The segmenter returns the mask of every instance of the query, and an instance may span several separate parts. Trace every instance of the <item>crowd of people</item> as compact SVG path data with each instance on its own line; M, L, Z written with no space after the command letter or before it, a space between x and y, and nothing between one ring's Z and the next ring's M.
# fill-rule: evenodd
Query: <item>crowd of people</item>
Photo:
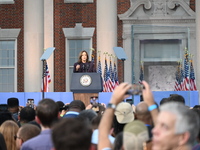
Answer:
M180 95L174 94L161 100L160 104L157 104L154 100L152 92L147 82L143 81L142 83L145 87L142 92L143 101L135 106L123 101L128 97L127 92L131 87L131 85L127 83L122 83L117 87L116 87L108 104L99 104L95 105L89 104L87 107L81 100L75 100L68 104L65 104L61 101L48 98L42 99L35 108L29 106L21 107L19 105L19 100L16 98L9 98L7 101L7 109L0 110L0 149L3 150L98 150L181 150L200 150L200 134L199 130L200 126L200 108L198 105L192 108L186 106L184 98Z

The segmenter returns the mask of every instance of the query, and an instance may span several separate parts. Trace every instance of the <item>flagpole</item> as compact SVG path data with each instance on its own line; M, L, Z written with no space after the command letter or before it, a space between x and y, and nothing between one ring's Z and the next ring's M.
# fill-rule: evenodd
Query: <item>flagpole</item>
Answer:
M43 75L42 78L43 82L42 80L43 85L42 94L42 99L44 99L44 81L46 68L46 60L44 59L42 60L43 64L43 68L42 66L43 70L42 71Z

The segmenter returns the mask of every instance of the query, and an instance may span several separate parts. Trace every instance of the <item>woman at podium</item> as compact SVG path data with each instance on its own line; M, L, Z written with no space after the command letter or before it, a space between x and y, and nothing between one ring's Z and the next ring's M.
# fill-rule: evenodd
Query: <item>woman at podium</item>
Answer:
M78 62L74 63L74 67L73 71L74 73L83 72L96 72L96 70L94 66L94 62L89 61L88 58L88 53L84 50L79 53L79 57Z

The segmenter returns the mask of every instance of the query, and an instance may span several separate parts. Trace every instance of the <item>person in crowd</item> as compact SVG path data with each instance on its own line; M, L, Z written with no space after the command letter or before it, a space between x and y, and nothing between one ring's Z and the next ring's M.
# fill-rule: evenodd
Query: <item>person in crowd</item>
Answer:
M148 129L147 128L143 122L139 120L135 120L131 122L127 124L126 124L123 130L123 146L124 150L144 150L145 147L146 149L146 145L143 143L146 143L149 139Z
M61 101L56 101L56 105L57 104L59 108L59 112L61 113L65 104Z
M134 119L135 118L132 106L128 103L126 102L122 102L118 104L116 108L115 113L114 113L116 116L117 121L122 124L132 122Z
M81 111L79 115L78 114L78 118L80 118L84 120L87 120L91 123L93 119L97 116L97 114L94 110L90 109L85 110Z
M17 120L18 122L18 118L19 106L19 102L18 98L13 98L15 97L11 98L8 98L7 100L8 110L12 115L16 122Z
M110 130L112 125L114 114L116 107L122 100L126 98L125 96L127 91L131 88L132 85L127 83L122 83L118 86L117 86L113 92L112 96L110 100L109 104L108 104L103 116L102 117L99 127L99 134L98 145L98 149L102 149L106 148L111 149L112 145L108 137L109 133L110 135Z
M160 102L160 106L161 105L165 103L168 102L168 98L162 98Z
M144 102L140 102L137 106L136 104L136 112L135 110L136 119L141 121L144 122L148 129L149 136L150 140L152 138L152 134L151 132L153 128L153 121L150 113L148 109L148 105L143 101Z
M53 124L54 123L58 120L59 114L59 110L58 106L55 102L55 101L51 99L46 98L44 99L43 99L39 102L37 107L36 108L36 121L40 124L41 128L41 133L37 136L23 143L21 150L36 149L47 150L51 150L49 149L53 148L53 145L51 137L51 132L52 132L51 128ZM60 130L62 131L61 128Z
M8 110L8 105L6 104L0 104L0 112L7 112Z
M126 102L122 102L117 105L114 115L115 114L113 118L113 130L112 134L114 137L119 133L123 131L124 126L128 123L133 121L135 117L134 115L133 106Z
M93 130L98 129L99 124L101 120L102 116L98 115L99 116L94 117L91 122L92 126L92 128Z
M15 122L11 120L8 120L4 122L0 127L0 132L3 136L5 140L6 144L7 150L17 150L17 149L14 137L17 133L19 128L16 122Z
M52 130L52 138L54 145L54 149L57 150L67 150L65 149L72 150L89 150L91 143L92 130L91 126L88 122L81 119L75 118L63 118L62 120L61 118L57 124L56 123Z
M104 112L106 108L106 104L102 103L97 103L93 104L95 103L91 104L91 103L85 108L87 109L91 109L95 111L99 116L103 115Z
M116 137L115 136L115 140L113 146L113 150L122 150L123 146L123 131L119 133L118 133Z
M155 150L169 149L172 150L174 149L179 150L177 149L186 150L191 150L194 143L199 132L199 118L197 114L193 111L189 109L183 103L177 102L169 102L165 104L164 104L160 107L160 111L157 117L157 121L153 130L152 129L153 137L153 144L152 149Z
M108 137L112 123L112 117L113 119L115 109L118 104L124 99L130 96L126 94L129 89L131 89L132 85L127 83L121 83L118 87L117 86L113 92L112 96L105 112L101 120L99 127L99 136L98 149L105 149L103 148L111 149L112 146L110 141ZM154 105L153 106L151 109L151 113L153 116L153 120L157 121L156 120L157 114L158 114L158 110L153 107L158 107L156 106L154 101L152 92L150 89L149 84L144 81L142 82L145 88L144 88L142 92L144 101L148 101L147 105L150 106Z
M69 105L69 108L67 113L62 117L64 118L73 118L78 116L81 111L85 110L85 104L80 100L76 100L72 101Z
M41 132L40 128L34 125L30 124L24 124L24 125L20 127L15 137L16 142L17 150L21 150L20 149L23 143L32 138L40 134L40 130Z
M22 108L19 114L18 119L18 123L19 127L31 121L35 120L35 110L31 107L27 106L23 108Z
M196 141L193 146L192 150L200 150L200 130L199 131L199 132L197 136ZM195 105L192 109L195 113L196 112L200 120L200 112L199 105ZM200 127L198 128L200 129Z
M93 62L89 61L89 59L87 51L84 50L80 52L79 55L78 62L74 63L74 67L73 71L74 73L83 72L96 72L96 70Z
M7 150L7 149L6 145L5 140L2 134L0 132L0 150Z
M56 104L58 104L59 109L60 117L63 117L67 112L69 108L69 103L64 104L62 101L57 101Z
M1 125L1 124L7 120L11 120L15 121L15 120L10 112L7 111L3 112L5 111L1 112L0 113L0 127Z
M171 101L175 102L179 102L185 104L185 100L184 97L178 94L170 94L170 96L168 98L168 102L172 102Z

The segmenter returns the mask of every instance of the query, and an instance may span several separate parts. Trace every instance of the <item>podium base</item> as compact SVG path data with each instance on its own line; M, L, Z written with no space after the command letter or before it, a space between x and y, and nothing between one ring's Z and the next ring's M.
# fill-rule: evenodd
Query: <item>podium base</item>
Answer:
M80 100L84 103L86 107L90 104L90 97L98 97L98 93L73 93L74 100Z

